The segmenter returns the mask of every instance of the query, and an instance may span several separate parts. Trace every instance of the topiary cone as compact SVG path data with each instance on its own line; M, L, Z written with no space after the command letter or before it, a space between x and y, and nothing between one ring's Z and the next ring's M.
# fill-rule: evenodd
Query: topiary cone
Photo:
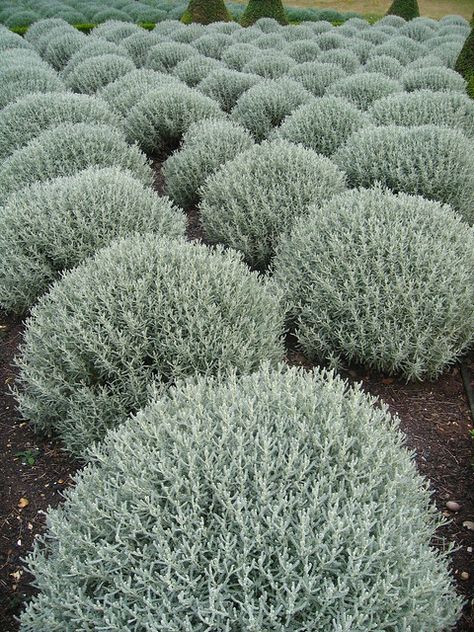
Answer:
M387 12L387 15L396 15L403 18L407 21L420 16L419 8L417 0L393 0L392 4Z
M224 0L190 0L188 7L182 19L183 22L188 23L194 22L203 24L207 24L218 21L230 21L231 17L224 3Z
M468 81L474 76L474 28L471 28L471 31L465 42L456 62L454 69Z
M241 23L242 26L248 26L254 24L258 19L266 17L275 19L281 24L288 24L288 20L281 0L249 0L248 4L242 16Z

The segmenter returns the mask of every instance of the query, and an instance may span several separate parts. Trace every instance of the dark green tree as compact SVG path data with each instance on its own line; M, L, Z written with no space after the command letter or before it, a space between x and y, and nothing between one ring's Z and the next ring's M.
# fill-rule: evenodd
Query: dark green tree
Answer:
M249 0L248 4L242 17L241 22L242 26L248 26L254 23L259 19L265 17L269 17L275 19L281 24L288 24L288 20L281 0Z
M207 24L218 21L230 21L231 17L224 3L224 0L190 0L188 7L182 18L183 22L188 23L195 22L203 24Z
M396 15L403 18L407 21L420 16L419 8L417 0L393 0L392 4L387 12L387 15Z
M471 28L471 31L465 42L456 62L454 69L468 81L474 76L474 28Z

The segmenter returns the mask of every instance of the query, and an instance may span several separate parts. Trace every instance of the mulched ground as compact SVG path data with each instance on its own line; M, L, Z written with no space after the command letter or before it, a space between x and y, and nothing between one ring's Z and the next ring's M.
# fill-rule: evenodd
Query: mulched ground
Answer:
M368 392L381 397L400 418L401 426L407 437L407 446L413 451L420 471L429 480L438 509L450 520L439 532L440 537L455 543L457 549L452 555L452 571L458 590L467 599L464 614L455 632L474 632L474 533L462 525L466 521L474 521L474 442L469 435L472 421L459 367L453 368L435 382L409 384L374 374L356 367L345 373L349 379L360 381ZM15 632L19 629L16 620L25 602L34 592L21 561L29 551L35 538L44 528L44 511L62 501L62 491L72 484L71 477L80 465L62 451L59 444L37 436L15 410L14 401L8 390L16 375L11 363L21 340L23 325L21 320L0 312L0 632ZM201 236L196 209L189 212L188 238L193 239ZM290 340L288 358L289 363L311 366L293 347ZM453 513L446 509L446 501L456 501L460 506L459 512ZM162 180L158 167L156 188L161 190ZM474 362L470 361L466 367L474 377ZM27 464L28 456L34 459L34 463Z

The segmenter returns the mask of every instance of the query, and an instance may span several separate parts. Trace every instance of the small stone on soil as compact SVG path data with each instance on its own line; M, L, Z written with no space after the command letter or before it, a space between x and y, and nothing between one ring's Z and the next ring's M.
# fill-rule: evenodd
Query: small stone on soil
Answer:
M452 512L457 512L460 510L461 506L457 502L453 501L448 501L446 504L447 509Z

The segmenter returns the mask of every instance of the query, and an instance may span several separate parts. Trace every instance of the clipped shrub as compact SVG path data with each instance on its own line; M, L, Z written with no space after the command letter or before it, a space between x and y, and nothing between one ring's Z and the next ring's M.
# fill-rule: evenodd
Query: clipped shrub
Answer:
M136 146L129 146L119 131L107 125L86 123L65 123L46 130L23 147L17 150L0 165L0 204L4 204L10 194L21 190L26 186L35 182L42 182L61 176L72 175L91 166L104 167L117 166L129 171L144 184L151 185L153 178L153 173L145 157Z
M390 38L387 42L373 47L369 53L368 60L382 56L386 56L391 57L399 61L403 66L407 65L417 57L411 55L406 48L395 43L393 43L393 38Z
M370 118L350 103L338 97L328 96L310 102L300 107L287 117L276 131L277 136L291 142L299 144L311 149L320 154L330 157L347 139L353 132L369 124Z
M347 72L341 67L335 64L315 62L306 62L296 66L288 72L288 77L298 82L308 91L314 96L319 97L324 95L328 87L347 76Z
M55 71L35 65L31 66L16 66L0 70L0 84L2 87L0 94L0 109L5 107L9 104L30 93L50 93L65 92L66 88Z
M433 92L426 90L419 90L415 92L396 94L380 99L372 105L368 112L373 121L380 125L417 126L431 124L444 127L456 128L460 130L467 136L474 139L474 103L465 95L458 92Z
M348 73L355 73L360 67L359 57L353 51L344 49L330 49L332 50L323 51L318 57L318 62L335 64L340 66Z
M161 72L168 73L172 72L176 65L183 60L196 56L196 50L192 45L176 42L164 42L150 47L145 63L145 67L151 69Z
M213 71L217 69L223 69L224 67L218 60L199 54L196 55L178 63L173 70L173 75L174 75L190 87L195 87Z
M418 90L445 91L452 91L465 92L466 82L458 73L448 68L436 67L430 67L407 71L400 77L406 91L411 92Z
M299 64L316 60L321 51L317 43L311 40L298 40L300 41L295 41L287 45L284 50L284 53L293 59Z
M50 41L43 55L44 60L50 64L54 68L59 71L66 65L73 54L80 50L87 40L86 36L77 31L72 33L68 32L55 38Z
M275 54L276 53L260 55L246 63L243 68L242 71L246 73L258 75L267 79L277 79L287 74L291 68L295 66L296 62L290 57L282 53Z
M341 148L332 157L346 172L351 186L372 186L375 182L379 182L396 192L400 191L447 203L467 217L472 214L474 203L474 154L472 144L460 130L438 127L433 124L415 127L387 126L375 128L368 127L355 132Z
M51 71L50 66L38 55L34 49L26 48L10 48L2 51L0 62L0 73L4 70L10 70L15 67L25 68L26 67L41 67L47 70Z
M204 26L203 24L193 23L186 26L186 28L181 28L172 32L169 36L173 41L190 44L202 36L209 32L209 29Z
M61 26L66 26L67 24L64 20L60 18L53 18L42 19L37 21L29 27L23 38L19 39L23 39L30 44L34 45L40 40L42 36L46 34L54 28Z
M467 82L474 74L474 28L472 28L459 54L454 66L454 70L460 74Z
M67 87L76 92L88 94L94 94L100 89L119 78L136 69L132 61L119 55L107 54L87 59L79 64L69 73L65 79L65 83Z
M362 71L369 73L375 73L382 74L392 79L397 80L403 72L403 66L398 60L392 57L384 55L380 55L379 57L374 57L368 60L364 66Z
M107 23L111 21L116 22L131 22L132 18L125 12L120 10L113 7L107 7L100 10L93 14L92 18L92 22L95 24ZM104 35L101 35L102 38L109 34L104 32Z
M376 25L379 29L381 27L394 29L397 31L401 29L405 26L406 22L405 18L396 14L387 12L385 16L376 23Z
M349 40L345 37L332 30L319 34L315 37L315 41L321 49L322 51L326 51L340 48L342 49L346 48Z
M143 150L149 153L157 154L165 152L176 147L191 124L205 119L218 118L223 118L225 115L216 102L212 99L183 85L169 84L163 88L151 91L142 98L130 112L125 121L125 128L128 139L138 143Z
M267 18L271 18L275 22L284 25L288 23L287 17L281 0L249 0L240 22L242 26L249 26L258 22L258 26L265 32L269 32L269 29L276 29L269 20L263 21Z
M379 188L351 190L310 211L294 228L290 236L282 236L274 262L276 281L284 288L290 319L296 323L296 334L303 351L309 358L328 361L334 364L353 362L391 374L399 374L408 379L434 378L460 357L474 340L474 276L474 233L450 207L415 196L395 194Z
M61 72L61 76L64 81L82 62L105 55L121 56L125 59L129 60L129 56L125 48L114 43L105 40L92 38L88 37L85 45L72 56Z
M311 203L319 203L345 189L345 177L330 160L306 148L281 140L276 140L258 145L242 153L226 163L205 181L201 191L202 199L200 206L201 220L207 239L212 243L222 243L242 252L247 262L256 267L263 268L270 262L277 241L283 232L288 231L297 217L304 214Z
M419 8L417 0L393 0L393 1L387 12L387 15L391 15L398 16L406 20L411 20L420 16Z
M33 309L26 330L19 364L21 371L18 399L22 413L39 431L59 434L68 450L80 455L94 441L103 438L107 429L118 426L148 402L153 386L161 392L182 377L221 373L234 369L243 373L256 370L262 360L278 361L283 355L282 335L283 327L280 294L272 284L264 282L244 265L238 253L175 240L165 240L151 234L134 236L116 242L65 275Z
M433 54L429 54L418 58L409 64L405 67L405 71L408 71L423 68L446 66L445 61L437 55Z
M327 88L326 94L342 97L346 99L357 107L362 110L367 110L371 105L375 101L390 94L401 92L403 89L399 82L380 73L376 73L360 72L342 79Z
M193 46L198 50L198 52L205 56L216 59L220 59L222 54L225 49L232 41L229 35L216 32L206 32L208 33L200 37L193 42Z
M228 46L222 54L221 61L231 69L241 71L245 64L256 56L260 54L259 50L255 45L244 43L238 43Z
M103 101L86 95L76 95L69 93L33 93L25 96L10 104L0 111L0 161L4 159L18 149L24 146L30 141L47 129L66 122L73 123L96 123L119 127L119 122Z
M286 41L280 33L268 33L260 35L257 39L253 40L254 45L261 50L267 51L269 53L282 50L286 46Z
M30 10L21 10L21 9L11 14L5 21L5 25L11 28L29 26L36 21L40 17L38 13Z
M263 80L250 88L239 98L231 114L233 119L251 131L256 140L260 141L268 136L273 129L279 126L285 117L290 114L301 105L312 99L312 95L298 82L287 78L272 81Z
M76 29L67 23L64 23L59 25L52 28L45 33L37 40L33 44L38 53L43 57L50 42L59 37L68 33L77 33Z
M21 312L27 310L47 289L48 285L59 277L62 271L72 268L101 248L116 239L134 233L152 232L167 237L176 238L184 236L185 226L184 215L172 205L168 199L160 197L133 177L129 172L114 167L99 169L92 167L76 174L33 185L11 196L0 210L2 229L0 236L0 304L8 311Z
M227 21L231 19L223 0L190 0L187 10L187 14L191 22L196 22L202 24L209 24L218 21Z
M141 67L145 65L147 55L151 47L161 42L161 38L157 34L146 31L141 31L127 37L120 42L120 46L126 51L136 66Z
M163 174L165 182L165 191L175 202L184 208L189 208L199 201L199 190L208 176L215 172L220 166L237 155L253 146L254 142L249 132L239 125L230 121L213 119L193 124L184 136L181 148L166 160L163 167Z
M223 68L221 69L212 71L198 86L198 90L209 97L215 100L225 112L230 112L236 104L241 95L255 85L262 81L261 77L256 75Z
M106 627L112 618L117 629L150 630L160 624L171 630L250 630L254 629L286 631L350 629L354 632L409 627L420 632L441 632L456 622L461 606L448 571L448 553L435 551L430 544L441 521L394 420L375 399L331 373L294 368L272 370L266 366L250 376L229 376L225 382L199 379L171 390L169 397L157 399L88 454L92 463L80 473L63 506L49 511L47 535L37 542L27 564L41 593L29 602L21 620L23 631L32 632L40 626L71 631L78 626ZM140 613L137 624L130 624L130 612Z

